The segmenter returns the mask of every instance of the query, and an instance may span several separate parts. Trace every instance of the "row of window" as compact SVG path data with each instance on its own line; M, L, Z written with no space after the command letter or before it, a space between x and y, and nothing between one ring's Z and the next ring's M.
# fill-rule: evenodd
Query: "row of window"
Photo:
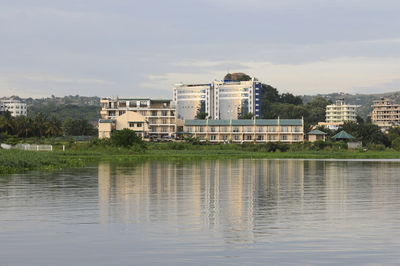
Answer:
M236 141L247 140L245 141L250 141L254 140L261 141L265 140L265 139L264 135L258 135L254 137L253 135L245 135L243 139L240 135L234 135L233 137L232 135L232 140ZM278 135L268 135L267 140L273 141L278 139ZM289 140L289 139L288 135L279 135L279 140L283 141L285 141ZM299 141L301 140L301 136L299 135L294 135L291 140L295 141ZM208 140L214 141L218 140L218 139L217 135L210 135ZM219 140L227 141L229 139L228 135L222 135ZM204 135L202 135L198 137L200 138L198 139L204 140L206 139Z
M160 111L162 112L155 111L151 111L151 116L175 116L175 112L173 111ZM116 116L116 111L108 111L108 116ZM146 111L142 110L138 112L144 116L147 116L149 113ZM121 110L119 111L118 112L119 117L127 112L125 110ZM133 112L137 112L136 110L133 110Z
M266 128L264 127L257 127L255 131L253 127L244 127L246 128L238 127L232 127L232 132L284 132L302 132L302 128L298 126L293 127L281 126L280 129L277 127L270 126ZM207 128L202 126L199 126L195 127L186 127L186 132L225 132L230 132L230 127L226 126L227 127L209 127L207 131Z

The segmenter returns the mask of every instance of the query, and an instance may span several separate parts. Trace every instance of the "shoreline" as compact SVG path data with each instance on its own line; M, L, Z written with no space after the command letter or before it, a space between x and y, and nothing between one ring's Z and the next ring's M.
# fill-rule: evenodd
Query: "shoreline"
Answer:
M198 160L248 159L313 159L317 160L332 159L366 159L373 160L400 159L400 152L392 150L378 151L364 151L366 152L344 150L346 151L310 151L276 152L245 151L241 150L220 150L216 149L180 150L167 149L161 150L151 149L143 153L136 153L126 149L121 149L118 151L80 149L78 150L45 152L10 150L0 150L0 174L3 175L24 172L34 170L49 171L68 168L83 167L96 162L116 162L125 163L136 162L138 163L151 160L174 162L186 162Z

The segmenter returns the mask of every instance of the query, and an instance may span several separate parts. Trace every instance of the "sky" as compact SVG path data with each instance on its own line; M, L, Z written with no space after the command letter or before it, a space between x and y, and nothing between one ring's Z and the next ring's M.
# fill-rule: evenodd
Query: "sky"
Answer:
M281 92L288 92L298 95L339 92L356 93L380 93L400 90L400 0L250 0L141 0L0 0L0 96L42 97L71 95L137 97L171 98L174 83L203 83L222 78L228 72L243 72L277 88Z

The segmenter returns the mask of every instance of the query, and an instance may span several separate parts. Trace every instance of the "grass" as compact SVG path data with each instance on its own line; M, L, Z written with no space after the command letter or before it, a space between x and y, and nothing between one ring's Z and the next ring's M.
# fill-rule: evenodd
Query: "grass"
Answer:
M265 158L276 159L280 158L315 159L326 159L330 158L345 159L389 159L400 158L400 152L389 149L381 151L331 150L322 150L318 151L314 150L293 150L285 152L266 152L263 146L217 145L193 145L185 143L179 144L161 143L149 144L146 152L136 151L134 149L120 148L109 146L94 146L89 143L82 143L71 146L64 152L60 150L56 150L52 152L44 152L9 150L0 150L0 174L6 174L26 171L31 170L51 170L72 167L82 167L90 163L102 161L123 162L138 162L152 160L177 161L205 160L228 159L253 158Z

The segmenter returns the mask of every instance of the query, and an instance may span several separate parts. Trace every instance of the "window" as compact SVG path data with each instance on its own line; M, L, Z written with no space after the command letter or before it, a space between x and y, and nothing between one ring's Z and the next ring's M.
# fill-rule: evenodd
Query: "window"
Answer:
M153 116L157 116L157 111L152 111L151 114Z
M216 135L211 135L210 138L210 140L216 140Z
M284 126L285 127L281 127L281 132L288 132L288 127Z
M246 140L252 140L252 135L246 135Z
M281 135L280 138L280 140L288 140L288 136L286 135Z
M264 128L262 127L258 127L258 132L264 132Z
M216 128L215 127L211 127L210 130L212 132L216 132Z
M222 135L222 140L228 140L228 135Z
M135 123L133 122L129 122L129 127L134 127Z
M141 123L137 123L137 127L142 127L143 124Z
M162 119L162 124L167 124L167 119Z
M246 130L246 132L252 132L252 130L253 132L252 127L247 127Z
M162 111L162 116L168 116L168 111Z
M271 126L273 127L268 127L268 132L276 132L276 127L275 127Z
M234 135L234 140L240 140L240 135Z
M264 140L264 136L262 135L257 135L257 140L259 141Z
M198 127L198 132L204 132L204 127L200 127L202 126Z
M233 132L240 132L240 128L236 127L234 129L233 127Z
M123 115L125 112L126 111L119 111L119 115Z
M269 135L268 138L270 140L276 140L276 135Z

